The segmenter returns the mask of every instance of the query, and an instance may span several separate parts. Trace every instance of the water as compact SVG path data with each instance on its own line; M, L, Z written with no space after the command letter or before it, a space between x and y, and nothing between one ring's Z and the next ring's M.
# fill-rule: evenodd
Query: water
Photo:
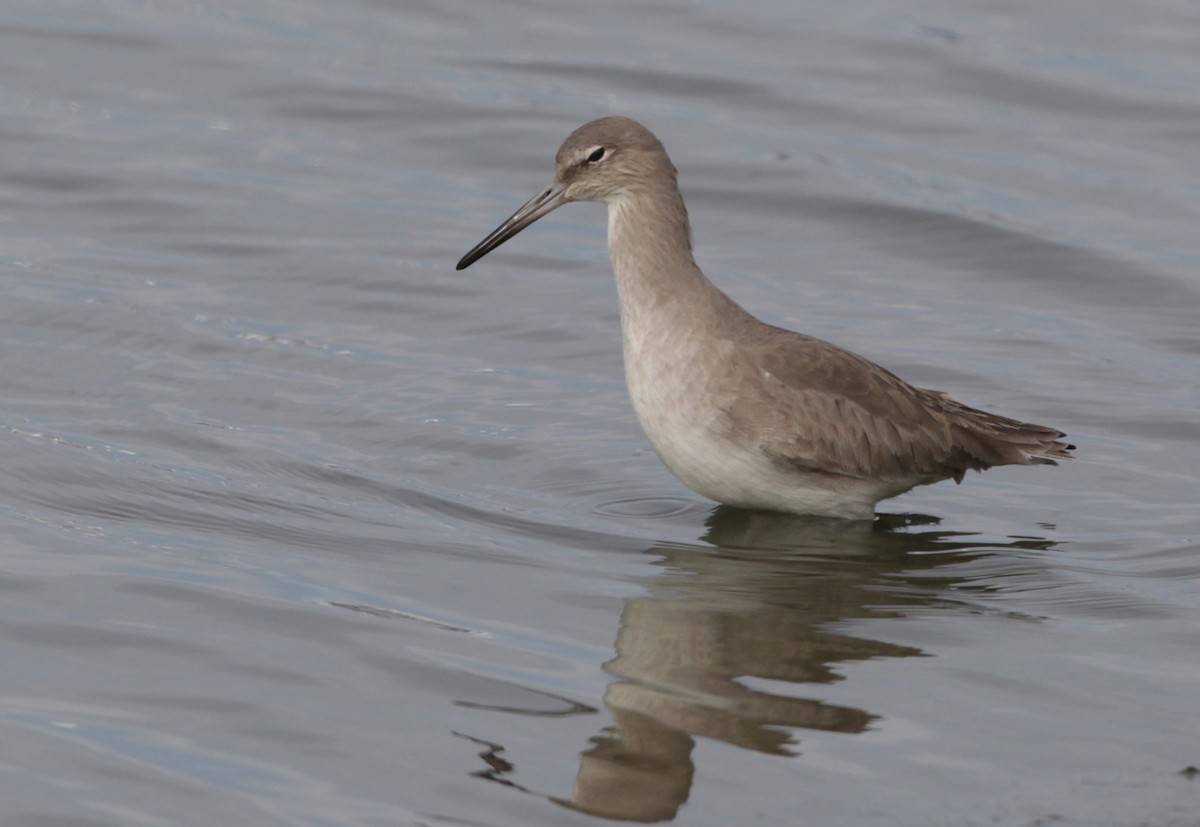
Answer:
M1200 18L1189 4L1053 3L524 3L64 2L14 1L0 10L0 217L0 453L1 819L5 825L569 825L624 819L698 825L1200 825L1196 650L1200 623L1200 154ZM695 224L698 260L720 285L763 318L833 340L963 401L1069 430L1081 460L1058 468L1001 469L892 500L871 531L715 508L679 486L650 453L625 398L602 207L564 208L465 274L452 271L459 256L548 180L557 143L582 121L616 111L646 122L673 152Z

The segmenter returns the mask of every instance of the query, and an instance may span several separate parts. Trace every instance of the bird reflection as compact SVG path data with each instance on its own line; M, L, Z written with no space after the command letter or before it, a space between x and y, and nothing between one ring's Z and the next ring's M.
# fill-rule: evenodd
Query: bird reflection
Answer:
M868 730L877 716L868 710L805 697L804 685L830 684L841 679L837 665L850 661L921 656L919 649L839 632L839 621L902 616L918 608L944 602L954 577L938 577L934 570L961 561L963 549L995 550L998 544L971 542L970 536L936 529L937 519L918 515L884 516L865 526L719 507L709 517L703 546L661 544L648 550L658 571L644 580L648 595L626 601L615 643L616 655L602 666L616 678L602 698L612 720L582 754L570 798L554 798L560 805L608 819L647 823L671 821L690 794L694 771L692 754L697 736L772 755L793 756L801 750L796 731L813 730L854 734ZM1048 548L1050 541L1021 538L1012 547Z

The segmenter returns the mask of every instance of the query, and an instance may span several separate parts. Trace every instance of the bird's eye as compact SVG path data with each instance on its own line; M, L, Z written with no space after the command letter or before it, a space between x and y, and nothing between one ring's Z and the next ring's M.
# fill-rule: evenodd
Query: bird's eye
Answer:
M588 164L594 164L600 161L605 156L605 148L601 146L592 151L590 155L586 158Z

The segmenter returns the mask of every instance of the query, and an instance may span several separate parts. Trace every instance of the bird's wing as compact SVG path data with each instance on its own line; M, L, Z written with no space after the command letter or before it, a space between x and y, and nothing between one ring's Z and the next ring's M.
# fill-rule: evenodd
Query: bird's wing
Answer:
M960 480L967 469L981 470L992 465L1036 461L1029 454L1060 434L1052 429L1027 424L967 407L941 392L916 388L871 361L835 345L768 325L755 333L752 347L743 348L737 357L751 361L741 369L754 371L762 378L752 394L731 399L727 409L732 429L755 432L761 449L774 460L800 469L858 477L938 480L950 477Z

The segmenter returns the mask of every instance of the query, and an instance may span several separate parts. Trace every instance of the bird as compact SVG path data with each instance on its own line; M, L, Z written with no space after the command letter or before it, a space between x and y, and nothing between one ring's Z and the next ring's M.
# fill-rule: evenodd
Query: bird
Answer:
M694 260L688 213L678 185L678 174L662 143L651 131L630 117L610 116L588 122L572 132L557 151L555 179L464 255L455 268L461 271L560 206L581 200L606 204L608 247L618 290L626 382L636 416L657 456L680 481L703 497L737 508L851 520L872 520L877 503L915 488L1001 465L1052 465L1073 457L1061 431L971 408L943 392L915 387L874 362L834 344L758 320L709 280Z

